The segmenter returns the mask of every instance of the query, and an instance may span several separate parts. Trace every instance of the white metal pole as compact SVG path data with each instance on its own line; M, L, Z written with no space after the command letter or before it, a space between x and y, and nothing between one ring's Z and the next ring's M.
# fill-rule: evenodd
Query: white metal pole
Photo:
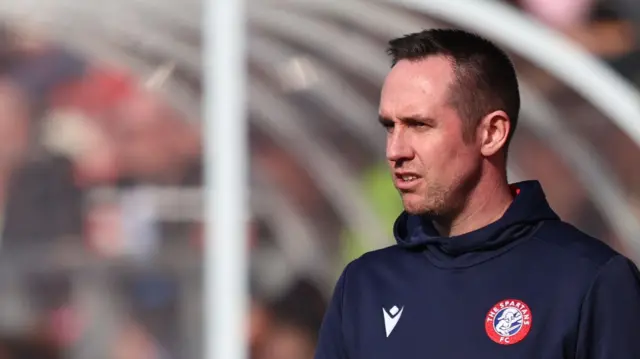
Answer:
M205 321L203 337L205 359L247 359L246 332L245 328L248 303L248 256L246 222L248 210L247 176L248 156L246 109L246 62L245 57L246 30L245 5L244 0L204 0L203 42L204 46L203 70L204 88L205 203L206 239L204 262L204 299Z

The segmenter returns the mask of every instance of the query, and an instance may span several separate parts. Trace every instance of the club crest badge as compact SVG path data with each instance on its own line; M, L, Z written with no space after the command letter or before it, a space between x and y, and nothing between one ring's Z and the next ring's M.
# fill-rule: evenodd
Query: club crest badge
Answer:
M499 344L504 345L513 345L523 340L529 333L532 323L532 316L530 308L523 301L512 299L507 299L499 302L491 308L486 316L485 323L485 330L490 339Z

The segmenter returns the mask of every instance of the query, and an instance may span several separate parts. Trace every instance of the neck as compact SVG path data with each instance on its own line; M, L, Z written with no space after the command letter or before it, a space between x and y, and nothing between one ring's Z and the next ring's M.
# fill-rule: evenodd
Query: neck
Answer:
M438 219L433 221L435 227L442 236L456 236L471 232L495 222L503 216L513 200L513 195L506 179L504 176L490 176L491 178L482 179L479 184L468 193L461 210L453 217L446 219Z

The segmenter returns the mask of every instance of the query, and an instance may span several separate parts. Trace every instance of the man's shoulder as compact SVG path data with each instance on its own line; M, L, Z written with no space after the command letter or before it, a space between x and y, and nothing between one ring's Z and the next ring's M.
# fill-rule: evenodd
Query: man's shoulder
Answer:
M419 252L420 251L415 251L402 247L396 244L386 247L364 253L359 259L358 257L358 262L365 264L373 263L388 262L392 262L404 259L408 255Z
M555 253L560 259L572 262L579 261L593 267L600 267L615 257L621 254L601 240L594 237L580 230L571 224L563 221L551 221L545 223L537 232L534 236L538 243L542 243L544 247Z

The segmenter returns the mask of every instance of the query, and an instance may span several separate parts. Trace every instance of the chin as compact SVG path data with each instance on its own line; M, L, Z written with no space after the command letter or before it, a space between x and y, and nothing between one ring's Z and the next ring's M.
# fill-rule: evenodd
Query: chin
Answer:
M430 213L431 211L426 203L424 203L424 200L419 200L416 198L409 198L403 197L403 204L404 210L408 213L412 215L422 215Z
M428 216L438 216L441 212L441 206L438 206L437 203L430 203L429 201L425 200L424 196L419 196L415 194L404 194L402 197L403 206L406 213L413 215Z
M437 216L438 213L435 211L427 208L421 207L413 207L405 206L404 208L407 213L411 215L422 216L430 217Z

